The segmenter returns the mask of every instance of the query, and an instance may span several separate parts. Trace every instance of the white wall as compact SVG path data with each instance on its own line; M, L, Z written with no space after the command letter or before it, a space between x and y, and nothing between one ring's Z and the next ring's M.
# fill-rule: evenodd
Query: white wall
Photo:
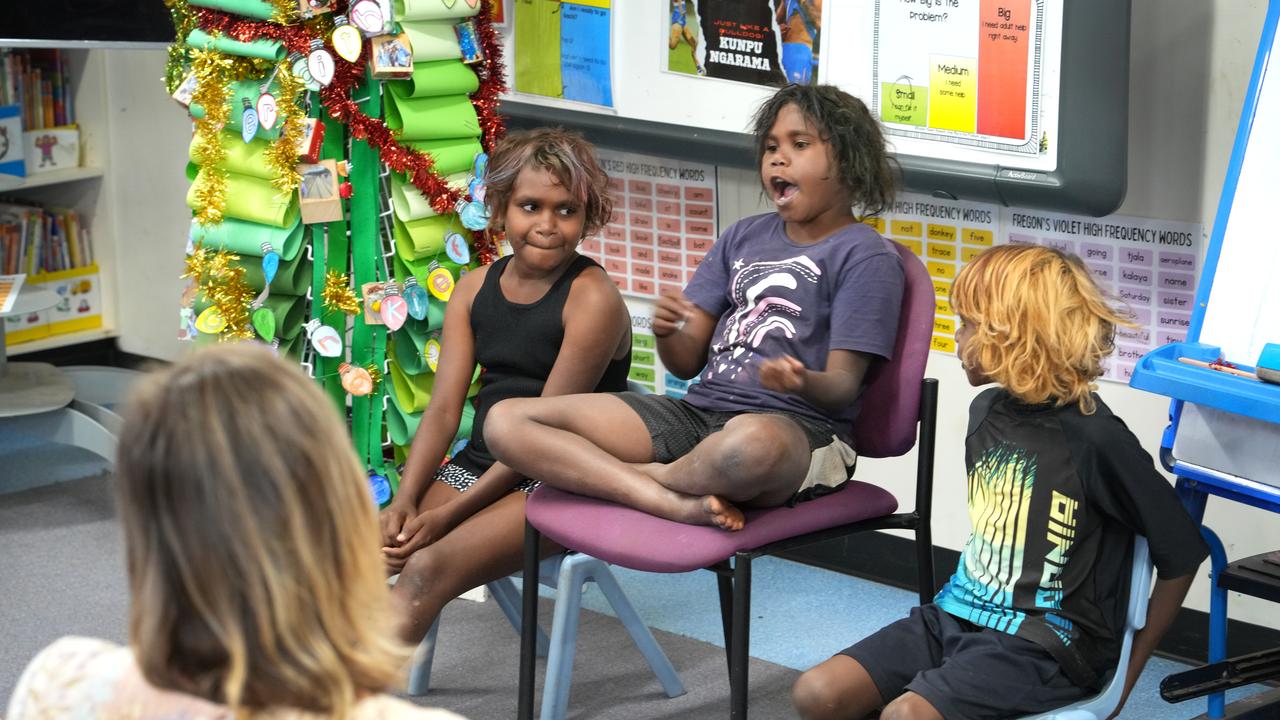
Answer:
M1129 177L1127 199L1118 214L1204 223L1206 233L1210 232L1267 4L1264 0L1134 0L1130 85ZM963 447L968 405L978 390L969 387L957 359L932 352L927 373L941 382L934 502L934 543L958 551L970 533L966 509ZM1238 559L1280 547L1280 516L1215 498L1209 502L1205 522L1224 540L1229 558ZM1154 458L1168 418L1169 400L1111 382L1101 382L1100 395L1126 422ZM760 204L759 181L754 173L720 169L721 224L768 208ZM857 471L860 477L890 487L908 508L912 499L915 454L894 460L862 460ZM1231 593L1229 617L1280 629L1276 605ZM1208 611L1208 562L1189 594L1186 606Z
M1265 0L1133 0L1128 198L1118 212L1125 215L1201 222L1210 230L1266 6ZM112 185L116 193L121 347L128 352L173 359L186 348L176 340L176 310L181 284L178 278L189 216L184 201L186 183L182 174L190 128L181 109L163 93L164 51L110 51L108 71L112 122ZM934 526L935 542L947 548L960 549L969 532L965 503L962 445L969 403L973 396L956 359L933 353L928 372L941 383ZM1217 499L1210 501L1205 522L1223 537L1229 557L1238 558L1280 547L1280 517ZM1154 455L1167 418L1168 400L1104 381L1100 392ZM750 172L721 170L721 214L725 223L759 210L758 182ZM863 461L860 476L882 482L902 498L911 498L914 457L887 461ZM1233 596L1230 617L1280 628L1273 604ZM1203 576L1192 589L1187 606L1207 611L1208 585Z
M188 184L184 174L192 125L183 108L165 93L164 79L165 50L95 50L105 55L107 66L107 98L111 136L108 173L109 185L115 201L113 214L116 260L116 325L120 331L119 346L125 352L173 361L191 347L177 339L177 310L181 293L184 250L191 216L184 201Z

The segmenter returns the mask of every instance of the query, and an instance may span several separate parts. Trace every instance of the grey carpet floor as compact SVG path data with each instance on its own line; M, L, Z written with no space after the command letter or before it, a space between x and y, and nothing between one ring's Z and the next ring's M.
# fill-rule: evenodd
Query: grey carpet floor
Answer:
M127 598L121 533L114 517L109 476L98 476L0 495L0 713L27 661L40 649L62 635L77 634L123 642L126 635ZM689 692L682 697L668 700L616 618L589 611L582 611L568 717L639 720L663 718L719 718L727 716L727 676L722 648L685 637L655 630L655 635L675 666ZM515 716L518 639L494 603L451 603L443 613L430 693L414 702L451 709L473 720L507 719ZM798 672L753 658L751 662L751 716L766 719L794 717L787 693ZM552 603L544 599L541 608L543 627L549 629Z

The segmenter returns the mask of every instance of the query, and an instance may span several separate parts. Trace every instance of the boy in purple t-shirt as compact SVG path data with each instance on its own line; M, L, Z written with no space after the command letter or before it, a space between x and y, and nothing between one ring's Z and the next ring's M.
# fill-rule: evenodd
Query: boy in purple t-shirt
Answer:
M845 482L856 455L846 443L858 410L856 402L869 363L891 357L905 281L899 257L892 245L853 215L854 205L873 216L892 202L893 182L879 125L861 101L831 86L788 85L759 108L754 121L762 184L778 211L742 220L729 228L715 244L684 293L665 294L658 302L652 323L658 351L669 372L686 379L702 374L684 399L630 393L505 400L490 411L484 438L496 458L525 476L565 490L615 501L673 520L738 530L744 522L740 507L774 507Z

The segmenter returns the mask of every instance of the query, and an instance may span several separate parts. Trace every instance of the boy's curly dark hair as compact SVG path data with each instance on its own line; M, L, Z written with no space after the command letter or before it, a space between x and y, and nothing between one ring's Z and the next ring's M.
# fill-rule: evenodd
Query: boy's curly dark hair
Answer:
M880 124L861 100L834 86L789 84L783 87L761 105L753 117L752 126L756 142L757 167L763 162L766 140L781 110L789 104L794 104L807 119L817 127L822 140L830 145L841 183L852 193L854 205L861 209L864 217L879 215L892 207L896 181Z
M608 223L612 215L613 202L608 187L608 176L599 164L595 148L579 134L559 128L541 128L533 130L509 133L492 152L487 171L485 201L490 214L490 227L496 229L503 227L507 205L513 193L516 179L522 169L532 166L546 170L581 204L584 217L583 239L590 237Z

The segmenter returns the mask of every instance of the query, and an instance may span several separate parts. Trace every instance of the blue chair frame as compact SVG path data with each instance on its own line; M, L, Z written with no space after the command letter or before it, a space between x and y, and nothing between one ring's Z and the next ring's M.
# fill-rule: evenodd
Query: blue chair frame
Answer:
M666 695L672 699L687 692L673 666L618 584L607 563L585 554L571 552L548 557L539 564L540 584L557 589L551 639L537 627L537 655L547 658L546 675L540 718L544 720L563 720L567 710L582 595L588 582L596 583L659 681ZM428 693L439 622L438 618L415 651L409 676L408 694L416 696ZM486 584L487 588L518 634L522 629L521 591L509 576Z

